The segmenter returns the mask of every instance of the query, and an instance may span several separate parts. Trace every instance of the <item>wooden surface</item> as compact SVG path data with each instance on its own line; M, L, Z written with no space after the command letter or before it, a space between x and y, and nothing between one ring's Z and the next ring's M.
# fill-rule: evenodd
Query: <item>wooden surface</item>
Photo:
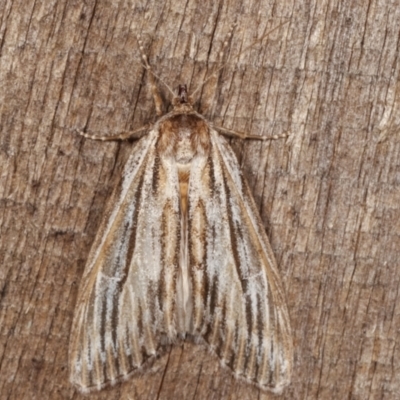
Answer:
M75 135L74 130L85 128L92 133L109 134L139 127L155 118L154 107L138 50L136 35L141 32L145 48L158 75L171 87L187 82L193 90L215 66L223 65L217 54L235 17L238 24L229 43L229 63L218 79L209 82L198 97L197 108L212 121L229 128L265 136L290 132L290 139L265 143L231 140L260 210L282 274L291 316L295 349L295 363L292 383L281 396L267 395L244 383L236 382L203 347L187 343L173 348L148 371L114 388L89 396L94 399L396 399L400 392L400 311L398 298L400 274L400 124L399 55L400 8L398 1L238 1L223 2L183 1L26 1L1 0L0 5L0 341L0 399L84 399L69 385L67 366L68 339L80 277L106 202L135 143L97 143ZM266 30L285 21L290 21L237 61L234 55Z

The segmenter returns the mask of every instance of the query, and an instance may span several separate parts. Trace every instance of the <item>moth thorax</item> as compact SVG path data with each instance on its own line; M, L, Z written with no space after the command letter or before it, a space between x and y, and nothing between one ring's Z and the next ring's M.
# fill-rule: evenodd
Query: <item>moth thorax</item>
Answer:
M176 114L166 119L160 123L160 136L157 145L159 152L164 155L172 156L179 162L186 163L190 162L193 157L197 155L207 155L210 148L210 143L209 128L206 121L194 114Z

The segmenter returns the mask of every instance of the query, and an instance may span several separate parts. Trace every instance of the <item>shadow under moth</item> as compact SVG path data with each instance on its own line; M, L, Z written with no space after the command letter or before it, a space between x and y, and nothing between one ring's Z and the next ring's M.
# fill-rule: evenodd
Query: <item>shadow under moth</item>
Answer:
M125 379L154 360L166 346L188 336L205 345L238 378L254 384L261 389L279 392L290 382L293 354L289 316L276 262L255 203L240 170L235 154L222 135L261 140L276 139L243 134L215 126L195 110L185 84L179 86L178 95L174 95L172 111L162 116L161 101L155 83L156 75L152 71L139 39L139 44L159 118L154 124L135 131L105 138L81 133L85 137L102 140L124 139L134 137L139 139L124 169L121 180L112 197L90 252L81 283L71 333L69 352L70 381L82 392L101 389Z

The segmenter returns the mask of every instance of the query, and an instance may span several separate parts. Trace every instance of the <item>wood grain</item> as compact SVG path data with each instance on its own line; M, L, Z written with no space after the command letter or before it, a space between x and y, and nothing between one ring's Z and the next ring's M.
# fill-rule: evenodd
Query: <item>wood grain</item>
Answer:
M88 141L73 132L84 128L95 134L111 134L137 128L155 119L155 110L140 59L136 37L139 32L156 73L172 88L184 82L193 90L210 71L228 61L227 67L203 88L196 107L218 125L248 133L268 135L290 133L290 139L265 143L231 140L253 192L275 252L287 294L295 345L295 365L292 385L280 396L269 395L234 379L202 347L189 343L173 348L147 372L109 390L90 396L94 399L332 399L394 399L400 391L399 312L400 250L400 140L399 41L400 7L389 0L365 2L254 1L206 2L197 0L161 2L152 1L2 1L0 15L0 399L84 399L68 383L67 360L68 340L80 277L105 204L134 143L105 143ZM287 20L287 24L238 60L234 56L264 31ZM220 60L218 54L233 21L238 21L229 45L229 60Z

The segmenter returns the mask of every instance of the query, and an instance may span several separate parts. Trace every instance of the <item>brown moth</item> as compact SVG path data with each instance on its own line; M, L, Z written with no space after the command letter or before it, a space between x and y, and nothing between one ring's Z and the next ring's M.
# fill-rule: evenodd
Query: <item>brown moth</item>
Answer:
M293 353L289 316L276 262L256 206L231 147L221 135L238 136L244 139L275 139L242 134L214 126L194 109L185 85L180 85L177 96L173 100L173 110L159 118L155 124L130 133L102 138L81 133L86 137L104 140L123 139L134 136L139 139L124 169L121 181L113 195L89 255L80 288L71 334L69 361L71 382L83 392L101 389L125 379L155 359L167 345L189 336L206 345L235 376L266 390L280 392L290 381ZM157 114L161 114L161 101L155 86L154 75L139 43L155 100Z

